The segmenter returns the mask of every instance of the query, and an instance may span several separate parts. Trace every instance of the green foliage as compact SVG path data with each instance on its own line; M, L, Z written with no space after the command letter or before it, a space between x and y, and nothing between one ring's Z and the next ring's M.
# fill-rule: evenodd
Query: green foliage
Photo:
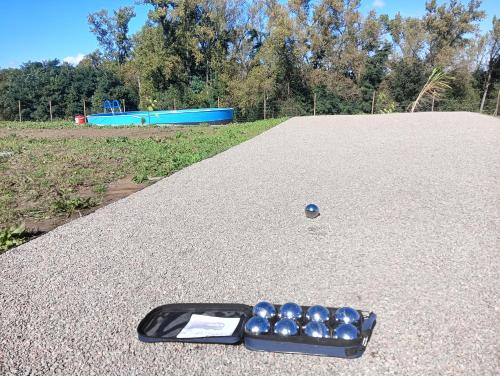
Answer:
M44 122L28 121L19 122L5 121L0 121L0 129L10 129L14 130L19 129L74 129L81 128L81 125L77 125L72 121L48 121Z
M411 106L410 112L414 112L420 101L426 96L431 96L437 98L439 98L442 93L451 88L449 82L454 79L454 78L439 68L434 68L425 84L422 88L419 94Z
M12 226L5 228L0 228L0 253L4 252L9 249L16 246L20 245L25 242L25 233L24 235L25 229L23 224L18 226Z
M9 120L18 119L18 101L21 102L21 114L23 120L40 120L45 121L50 119L49 100L52 105L53 119L70 119L79 114L83 114L83 100L86 100L87 111L101 112L104 100L110 98L125 99L129 107L134 107L138 101L134 89L125 85L119 77L120 73L110 66L105 66L98 68L85 65L74 67L67 64L60 65L58 59L41 63L25 63L21 68L3 75L6 79L1 85L5 85L7 90L0 92L0 120Z
M91 32L95 34L99 44L105 52L107 57L117 61L122 64L131 56L132 46L132 42L128 34L128 25L131 19L136 15L132 7L122 7L115 11L113 17L108 16L108 12L104 9L98 12L93 13L88 16L88 21Z
M361 82L362 86L370 90L370 91L378 89L379 86L384 79L387 73L387 63L390 51L390 44L386 44L379 50L375 51L374 55L368 57L366 62L365 69Z
M134 166L134 181L139 183L147 180L151 177L166 176L185 167L221 152L250 138L283 121L285 119L273 119L251 123L233 124L222 127L198 127L185 131L176 133L174 139L127 140L127 144L132 146L128 155L129 162Z
M385 114L392 113L396 111L396 103L388 97L388 95L383 91L382 91L377 94L376 101L376 105L375 107L377 112L381 114Z
M476 75L481 76L482 88L483 93L480 108L480 112L482 112L488 99L488 94L491 96L490 86L499 81L500 77L500 20L494 15L492 22L492 29L484 38L486 53L486 70L476 72Z
M439 98L435 98L435 110L440 111L478 111L481 100L480 91L475 87L478 83L468 72L462 69L457 69L449 72L449 74L455 78L449 82L450 88Z
M150 9L147 22L135 35L129 35L128 25L135 14L133 7L122 7L112 13L102 10L89 15L88 22L102 50L90 53L76 68L54 61L27 63L19 69L0 70L0 119L11 120L18 118L18 100L22 106L22 118L26 120L48 120L48 104L51 100L55 118L69 118L83 111L83 99L87 101L88 111L101 112L104 99L125 99L128 109L173 109L224 106L235 108L237 119L259 119L270 116L311 114L315 92L317 99L316 113L370 113L373 92L383 89L395 104L395 111L403 111L415 100L433 69L439 67L448 72L458 72L468 85L463 92L454 87L439 100L438 108L458 109L469 100L474 100L474 106L466 107L478 111L477 96L482 97L480 108L491 109L495 94L490 91L500 81L500 23L494 16L492 31L483 36L478 35L479 25L485 14L480 8L480 1L474 0L467 5L455 0L441 2L427 1L421 17L377 15L375 11L363 13L360 0L279 1L275 0L141 0ZM422 103L421 109L428 109L427 103Z
M158 109L158 101L154 99L150 98L146 98L145 102L147 110L150 111L154 111L157 107Z
M419 60L408 59L395 62L392 67L391 72L387 78L387 83L391 96L398 105L398 110L404 111L408 105L412 101L417 97L427 78L426 67L423 61Z
M459 50L468 46L473 35L473 33L479 29L478 24L481 20L485 18L485 12L480 9L481 1L475 0L471 0L466 6L459 1L453 0L448 3L444 3L438 6L436 0L426 1L426 13L423 18L423 20L427 34L427 39L428 49L427 60L430 66L447 66L452 63L453 58Z
M73 194L73 189L65 189L57 190L56 188L56 193L57 197L53 204L53 208L56 213L64 213L69 216L73 214L74 212L90 208L96 205L97 201L92 197L81 197ZM83 184L83 180L73 180L73 185Z

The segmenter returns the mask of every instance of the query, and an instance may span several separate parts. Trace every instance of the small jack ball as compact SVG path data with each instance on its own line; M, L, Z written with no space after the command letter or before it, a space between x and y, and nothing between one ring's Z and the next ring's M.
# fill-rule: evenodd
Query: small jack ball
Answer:
M316 204L311 204L313 203L309 204L305 207L305 213L307 218L315 218L319 216L320 215L319 208Z

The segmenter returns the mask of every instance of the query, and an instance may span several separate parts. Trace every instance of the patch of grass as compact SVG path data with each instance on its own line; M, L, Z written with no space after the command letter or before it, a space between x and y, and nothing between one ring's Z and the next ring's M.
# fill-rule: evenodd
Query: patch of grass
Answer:
M92 188L94 193L98 194L102 194L106 192L107 188L106 184L102 183L98 183Z
M8 151L8 156L0 159L0 229L10 228L13 224L69 216L75 212L99 205L106 193L107 186L112 182L127 176L133 177L135 182L144 182L154 177L167 176L187 166L212 156L251 138L285 120L283 119L272 119L250 123L233 124L219 127L195 127L183 128L176 132L174 137L164 138L155 137L145 138L111 137L52 139L31 139L24 137L11 136L0 138L0 151ZM45 123L33 127L44 128ZM50 126L57 122L49 122Z
M66 120L56 120L54 121L47 121L43 122L31 121L0 121L0 129L20 130L29 129L80 129L84 128L105 129L109 127L96 126L88 124L78 125L72 121ZM166 125L147 125L144 123L147 119L141 118L141 123L143 119L145 121L140 125L117 125L113 126L113 129L126 128L139 128L143 129L158 128L162 128Z
M70 216L77 211L87 209L94 206L99 202L93 197L83 197L73 194L72 190L64 190L62 191L58 191L59 198L56 199L53 204L53 209L55 213L63 213Z
M17 226L11 226L0 230L0 253L5 251L12 247L18 246L25 242L25 238L24 233L25 229L23 225Z
M0 121L0 128L13 129L58 129L81 128L83 125L77 125L71 121L57 120L59 121L48 121L44 122L26 121L21 122L15 121Z

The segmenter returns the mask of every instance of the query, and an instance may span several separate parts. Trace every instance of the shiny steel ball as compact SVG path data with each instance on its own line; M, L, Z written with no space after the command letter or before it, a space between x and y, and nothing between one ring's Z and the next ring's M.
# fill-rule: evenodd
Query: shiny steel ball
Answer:
M309 308L306 313L306 318L308 321L321 322L326 322L329 320L330 316L329 310L325 307L321 305L314 305Z
M252 335L260 335L268 333L270 330L270 325L269 321L265 318L258 316L254 316L248 320L245 325L245 333Z
M361 316L358 311L352 308L348 307L343 307L336 310L335 315L335 320L337 323L354 324L354 325L359 324L361 320Z
M254 306L252 311L254 316L259 316L268 319L274 318L276 314L276 310L274 306L274 305L266 301L261 301Z
M302 317L303 313L302 309L298 304L289 302L284 304L280 307L279 314L279 318L286 318L294 320L300 320Z
M338 339L351 340L356 339L359 337L360 333L357 327L351 324L341 324L335 328L333 332L333 338Z
M286 318L284 318L278 321L277 321L274 327L274 333L280 336L294 336L298 334L298 330L299 328L296 322L293 320Z
M305 325L305 326L303 330L305 335L310 337L321 338L328 338L329 334L329 332L328 327L324 324L325 323L312 321Z
M312 204L308 204L305 208L305 211L306 217L311 218L311 219L314 218L318 217L320 215L319 208L317 205L310 203Z

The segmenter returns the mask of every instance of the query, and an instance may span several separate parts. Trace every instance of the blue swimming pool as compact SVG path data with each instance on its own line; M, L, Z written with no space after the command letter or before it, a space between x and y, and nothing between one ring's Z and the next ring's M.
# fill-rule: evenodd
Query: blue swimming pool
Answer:
M121 112L95 114L87 116L87 122L92 125L105 126L145 125L180 125L219 124L226 124L232 122L234 115L234 110L231 108L210 108L206 109L195 109L164 111L143 111Z

